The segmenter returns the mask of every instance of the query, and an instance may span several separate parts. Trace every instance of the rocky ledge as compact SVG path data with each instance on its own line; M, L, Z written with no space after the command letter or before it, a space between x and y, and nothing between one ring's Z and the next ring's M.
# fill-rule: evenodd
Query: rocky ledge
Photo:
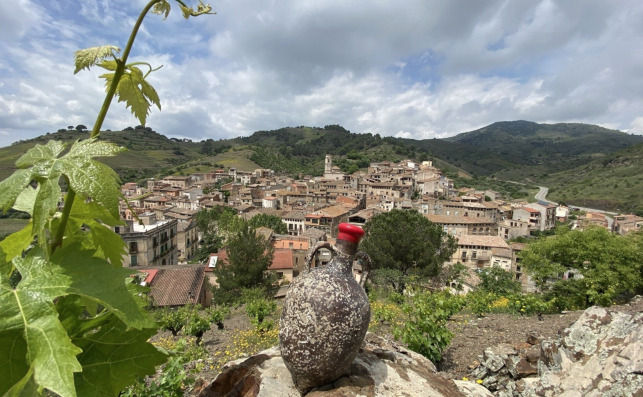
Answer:
M487 397L493 396L488 390L477 384L465 381L448 379L437 372L435 366L428 359L397 344L393 343L368 332L365 341L352 365L350 373L340 378L333 383L310 391L305 397L409 396L448 397L454 396ZM220 396L267 397L279 396L288 397L296 397L300 396L280 355L278 347L274 347L250 357L228 363L214 381L202 389L198 395L202 397Z
M631 303L620 308L592 307L586 310L572 326L559 332L559 338L541 341L537 335L528 335L525 343L511 346L506 344L486 349L480 360L480 365L472 371L471 378L481 379L484 386L500 397L519 396L567 397L584 396L643 396L643 298L637 296Z

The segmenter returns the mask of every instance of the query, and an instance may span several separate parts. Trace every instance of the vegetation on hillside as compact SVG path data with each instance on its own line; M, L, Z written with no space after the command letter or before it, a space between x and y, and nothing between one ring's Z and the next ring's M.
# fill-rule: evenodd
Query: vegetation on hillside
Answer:
M557 187L570 182L575 193L567 193L567 200L613 210L617 208L635 212L643 204L641 196L636 194L641 186L640 173L640 155L627 152L643 141L643 137L583 124L540 124L522 121L496 123L478 130L460 134L453 138L418 140L353 133L336 124L323 127L287 127L271 131L258 131L250 136L216 141L210 139L200 142L164 137L148 127L128 127L127 131L115 131L105 135L113 142L131 149L107 161L125 181L139 181L147 177L160 177L172 174L187 174L202 166L204 170L224 166L249 171L262 167L292 176L320 176L323 172L325 155L333 154L333 163L346 173L367 168L370 162L410 159L417 161L430 160L450 175L466 175L476 177L479 184L485 179L524 182L554 187L551 197L564 201L561 191L556 192ZM35 143L50 138L73 140L86 133L72 128L0 149L0 177L10 173L16 157ZM516 198L523 197L527 190L505 189L495 189ZM139 167L141 155L147 158L146 167ZM620 184L614 179L623 179L624 187Z
M582 166L563 172L543 176L540 180L543 185L550 187L549 196L554 201L566 203L570 205L619 211L623 213L633 213L643 216L643 166L643 144L639 144L611 153Z

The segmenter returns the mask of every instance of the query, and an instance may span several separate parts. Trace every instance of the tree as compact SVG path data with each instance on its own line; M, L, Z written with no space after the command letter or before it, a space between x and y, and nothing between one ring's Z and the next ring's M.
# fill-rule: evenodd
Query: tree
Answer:
M208 140L203 141L200 153L207 155L212 155L214 151L213 142L215 142L211 139L206 139Z
M254 228L265 227L272 229L275 233L280 234L287 234L288 232L286 224L282 220L282 219L274 215L265 214L261 213L263 214L258 214L251 218L249 222L249 225Z
M214 268L213 272L217 279L218 287L214 290L215 294L214 299L220 303L228 303L240 298L242 289L257 287L266 290L271 290L275 279L274 275L267 275L266 271L272 263L273 253L273 245L262 235L256 233L255 229L246 224L228 240L226 249L228 257L223 264Z
M519 282L515 280L513 274L497 266L494 266L490 268L481 269L478 274L480 278L481 282L478 286L481 289L499 295L507 295L520 292L521 286Z
M531 242L522 253L522 263L527 272L543 292L558 290L576 291L586 306L594 304L609 305L620 295L639 292L643 286L643 260L641 238L636 234L629 236L614 235L604 228L596 227L582 231L574 230L557 229L557 234ZM566 288L562 285L574 283L573 288Z
M87 130L87 127L84 125L80 124L75 127L76 131L81 132L84 130Z
M203 208L196 216L197 227L201 234L199 249L196 254L196 258L201 261L209 257L211 253L217 252L223 245L229 235L239 229L243 220L238 217L236 211L229 207L218 205L209 210Z
M447 235L439 225L434 224L417 211L397 210L392 211L374 216L365 225L365 236L360 246L370 257L377 276L393 286L399 292L403 292L409 276L417 276L421 278L429 278L438 276L442 270L444 262L451 258L457 247L456 240L451 236Z

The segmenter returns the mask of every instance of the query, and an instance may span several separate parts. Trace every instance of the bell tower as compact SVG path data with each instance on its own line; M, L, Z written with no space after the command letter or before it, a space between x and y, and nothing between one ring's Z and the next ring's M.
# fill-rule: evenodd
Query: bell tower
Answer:
M327 174L328 174L332 172L332 158L330 154L327 154L325 158L325 166L324 173Z

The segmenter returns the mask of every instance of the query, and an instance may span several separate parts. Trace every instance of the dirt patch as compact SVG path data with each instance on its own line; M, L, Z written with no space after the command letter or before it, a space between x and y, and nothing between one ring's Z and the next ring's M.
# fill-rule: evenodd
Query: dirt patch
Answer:
M524 345L528 340L529 335L537 335L539 340L552 339L557 337L560 331L572 325L581 315L584 311L575 311L559 314L543 315L540 321L537 316L519 316L507 314L492 314L480 318L472 314L457 313L449 324L449 328L455 335L443 355L443 360L437 364L438 370L446 373L457 379L468 377L470 372L478 364L479 358L486 348L497 346L503 343L508 343L512 345ZM628 304L611 306L609 310L632 314L643 312L643 298L637 297Z
M521 345L526 343L529 334L536 334L540 340L556 337L559 331L570 326L580 317L582 310L561 314L543 315L541 320L536 316L519 316L508 314L493 314L481 317L471 314L458 314L454 316L448 327L455 335L443 355L443 359L438 365L438 370L445 372L457 379L468 376L471 371L479 362L479 358L486 348L505 343L513 345Z

